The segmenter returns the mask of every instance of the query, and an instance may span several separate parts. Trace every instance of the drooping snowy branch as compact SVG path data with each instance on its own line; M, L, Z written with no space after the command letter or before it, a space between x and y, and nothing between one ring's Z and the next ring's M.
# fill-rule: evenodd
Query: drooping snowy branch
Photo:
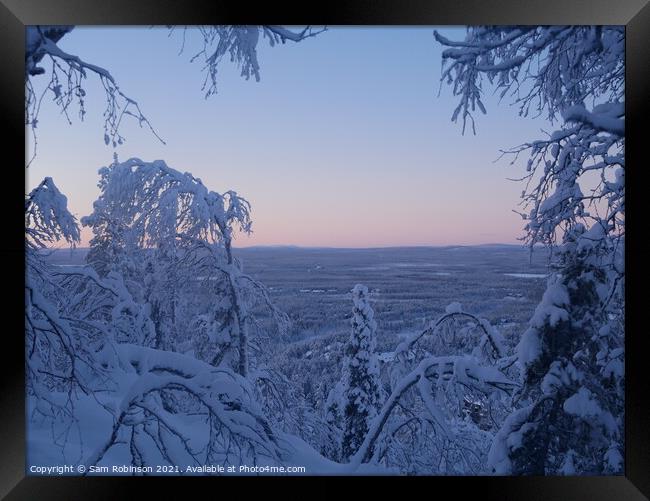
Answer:
M578 219L587 225L603 220L608 234L620 234L624 207L622 203L624 184L624 31L618 26L553 26L549 27L471 27L464 42L453 42L435 33L436 39L442 44L450 47L443 52L443 60L450 62L443 72L443 79L454 85L453 93L461 98L452 120L462 113L464 121L470 118L474 106L482 108L480 79L484 76L501 91L501 98L510 93L520 108L520 114L527 116L532 107L539 113L546 111L549 119L562 118L565 124L546 139L531 142L507 151L517 158L520 152L530 152L522 204L531 209L521 216L528 220L526 239L530 245L555 242L558 233L569 230ZM600 182L595 184L585 181L592 173L600 177ZM602 211L606 215L594 216Z
M106 348L110 336L106 328L106 315L99 322L97 316L109 312L119 293L111 285L98 283L94 275L79 271L74 276L88 278L80 280L72 287L63 280L55 268L44 260L42 253L44 248L61 240L73 244L79 240L79 230L75 218L67 210L67 199L57 188L51 178L47 178L26 197L26 240L25 327L27 387L28 395L36 400L38 412L45 417L64 421L70 428L74 423L74 403L79 394L89 395L111 383L110 376L97 361L96 354ZM66 395L62 400L51 392Z
M516 359L522 370L522 387L515 397L520 406L503 424L488 455L490 463L496 473L561 474L585 473L600 474L621 471L623 374L621 359L623 355L625 194L624 30L617 26L544 26L536 27L470 27L464 42L453 42L435 33L437 41L447 46L442 59L449 62L442 75L461 99L452 119L462 113L464 124L476 105L485 111L480 100L482 75L501 90L501 98L510 93L524 117L532 110L552 121L561 118L561 127L544 138L504 151L516 160L523 151L529 154L520 214L526 222L524 239L532 247L539 242L556 250L547 289L518 345Z
M215 463L226 464L244 464L248 461L258 463L262 457L278 461L283 451L269 424L256 403L249 382L228 369L215 367L184 355L127 344L116 345L118 368L134 377L125 392L119 405L114 408L115 423L106 440L85 462L88 466L97 464L122 437L129 437L131 454L135 464L151 464L147 459L151 443L162 459L176 465L178 461L170 457L168 451L178 449L195 464ZM178 422L178 417L164 409L161 398L166 389L189 396L195 404L194 413L204 414L205 431L202 444L192 444L190 429ZM138 437L142 438L153 433L153 441L144 443Z
M529 222L526 227L526 241L531 246L537 243L551 244L578 222L585 225L604 224L605 234L617 238L622 234L624 207L624 30L615 26L487 27L470 27L463 42L453 42L435 32L435 37L440 43L449 47L443 53L443 62L449 62L443 71L443 79L453 85L453 93L461 98L452 120L462 113L464 121L470 119L474 107L483 108L481 78L485 77L500 90L502 98L509 94L520 107L520 115L527 116L532 108L540 114L545 111L550 121L560 117L563 121L562 127L544 139L530 142L503 152L514 155L515 161L523 151L530 154L525 176L526 188L522 194L522 203L528 211L519 213Z
M99 79L105 91L106 105L104 112L104 142L114 147L123 142L124 138L120 132L121 121L127 116L135 118L141 127L145 126L164 144L162 140L141 110L138 102L123 93L116 81L109 71L102 67L88 62L75 55L63 51L58 44L61 38L72 31L73 26L29 26L26 30L26 52L25 56L26 66L25 80L26 86L25 123L34 133L34 150L29 164L36 154L37 141L36 132L41 103L48 92L70 124L71 122L71 107L76 101L79 119L83 120L86 113L85 104L86 98L85 81L91 73ZM32 80L35 76L47 73L43 65L46 61L51 63L48 82L38 96Z
M227 26L211 25L197 28L202 36L202 49L191 58L191 62L199 58L203 59L206 76L202 89L205 93L206 98L217 93L218 69L221 61L225 55L229 56L231 62L235 63L240 67L241 75L247 80L253 77L256 81L260 81L260 68L257 55L257 47L261 36L268 39L269 44L273 46L278 43L284 44L288 40L296 43L324 32L326 28L314 28L308 25L302 31L293 31L281 26ZM184 27L184 36L188 28Z
M617 26L478 26L468 28L466 39L461 42L451 41L434 31L434 36L438 42L450 48L443 51L443 62L448 63L443 69L442 79L453 86L454 95L460 96L461 100L454 113L454 121L462 113L464 127L467 120L473 121L472 112L477 108L485 112L481 97L481 81L482 75L499 89L501 98L511 95L520 108L520 115L527 116L532 111L539 113L545 112L551 120L569 106L584 104L589 99L610 102L622 102L624 89L624 30Z
M25 201L25 220L26 242L27 246L33 249L42 248L59 240L63 240L70 244L78 243L80 238L78 225L76 219L67 209L67 198L58 190L51 177L46 177L39 185L30 192Z
M468 312L463 312L458 303L453 303L447 307L447 312L431 323L425 329L403 342L396 348L395 352L398 357L404 355L416 345L421 340L426 337L440 338L440 343L452 348L451 344L445 338L445 329L453 329L455 334L458 330L458 322L467 321L471 322L473 327L482 333L481 337L474 342L475 347L480 348L488 347L486 351L487 358L495 361L505 356L505 351L501 335L496 328L489 323L486 319L480 318ZM471 334L467 330L462 331Z
M507 411L510 397L519 386L502 368L513 364L506 355L500 333L485 320L464 312L458 303L451 303L444 314L420 333L410 337L397 347L390 363L385 364L391 392L384 405L370 425L358 452L350 460L351 464L380 463L388 467L397 466L403 471L434 471L444 474L485 472L485 463L495 424L488 423L487 419L501 418ZM336 400L328 401L328 418L335 422Z
M510 380L494 367L479 366L472 357L451 356L449 357L430 357L421 361L415 369L401 379L394 387L390 396L373 422L362 445L351 460L352 463L368 462L371 458L373 447L392 412L395 408L404 394L412 387L417 385L418 390L427 410L432 416L436 423L446 434L450 435L442 412L431 395L431 386L424 381L434 381L435 385L440 381L449 381L453 379L457 383L476 388L485 392L490 392L499 390L509 393L519 385L515 382Z
M83 121L86 113L86 80L91 74L98 78L104 90L106 103L104 114L104 143L114 148L126 141L120 130L124 117L133 117L141 127L147 127L161 143L166 144L142 111L138 101L124 93L111 73L105 68L62 50L58 44L61 39L73 31L74 26L30 26L26 28L25 77L26 90L25 111L25 124L32 130L34 151L27 165L35 158L38 141L36 132L42 100L49 94L71 124L72 107L76 103L78 118ZM241 26L214 25L192 28L198 30L202 36L203 48L191 60L204 56L206 78L202 90L206 90L206 97L216 92L218 66L224 55L228 54L230 60L241 67L241 75L248 80L252 75L256 80L260 80L260 69L257 54L257 46L260 35L268 39L271 46L288 41L299 42L323 32L327 28L315 29L309 26L298 32L279 26ZM42 91L37 91L32 78L47 74L45 63L49 63L49 78ZM185 26L183 44L185 40Z

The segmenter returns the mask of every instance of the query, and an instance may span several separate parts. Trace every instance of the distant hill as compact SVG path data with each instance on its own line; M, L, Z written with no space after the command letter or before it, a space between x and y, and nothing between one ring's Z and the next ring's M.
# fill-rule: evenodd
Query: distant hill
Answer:
M432 249L436 250L473 249L520 249L524 248L524 244L487 243L485 244L461 245L420 245L398 246L370 247L346 247L324 246L309 246L287 245L257 245L242 247L235 247L235 251L245 251L284 250L317 251L368 251L372 250L383 251L406 250L421 250Z

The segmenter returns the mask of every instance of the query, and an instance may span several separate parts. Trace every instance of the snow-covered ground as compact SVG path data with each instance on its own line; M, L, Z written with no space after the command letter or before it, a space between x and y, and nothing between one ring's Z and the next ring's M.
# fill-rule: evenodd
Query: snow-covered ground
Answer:
M525 278L534 279L547 278L549 274L531 273L506 273L503 275L519 278Z

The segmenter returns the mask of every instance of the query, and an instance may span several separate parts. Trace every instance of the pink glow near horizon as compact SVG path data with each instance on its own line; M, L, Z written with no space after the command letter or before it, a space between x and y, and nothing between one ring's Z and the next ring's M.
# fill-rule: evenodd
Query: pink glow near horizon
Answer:
M505 180L522 173L522 165L494 164L499 148L514 146L534 136L546 122L523 119L486 93L487 116L478 116L477 135L461 135L460 126L449 121L457 100L445 86L438 98L441 50L431 35L432 28L337 28L298 44L259 49L262 75L261 82L245 81L225 60L220 75L220 92L206 101L199 89L203 78L199 68L178 55L178 40L170 39L166 30L78 27L61 42L63 49L106 67L141 105L168 145L162 145L152 135L132 122L125 123L126 143L116 149L122 161L134 155L147 161L163 158L171 168L191 172L216 192L233 189L252 203L253 235L237 235L235 246L286 245L329 247L367 247L501 243L517 243L525 223L512 210L516 208L523 185ZM96 169L111 162L113 151L102 144L103 89L88 79L86 121L67 126L54 105L45 99L39 122L39 153L27 176L31 187L49 175L68 197L70 210L78 217L89 214L98 194ZM87 246L93 234L83 227L81 246ZM443 28L450 37L463 36L459 28ZM165 78L150 80L142 74L165 74Z

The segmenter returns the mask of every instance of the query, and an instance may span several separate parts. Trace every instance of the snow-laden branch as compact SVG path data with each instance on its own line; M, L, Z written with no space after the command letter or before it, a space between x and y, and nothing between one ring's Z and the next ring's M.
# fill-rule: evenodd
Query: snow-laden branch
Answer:
M34 136L34 151L27 165L35 158L38 143L36 132L41 102L47 92L51 92L54 100L67 120L71 123L69 109L73 102L77 102L79 118L83 120L86 112L85 107L86 93L84 82L91 73L98 78L104 89L106 101L106 107L104 113L104 142L115 147L125 141L119 130L123 119L126 115L135 118L141 127L145 124L158 140L165 144L141 110L138 102L123 93L111 73L103 67L88 62L77 56L64 51L56 44L62 37L72 31L72 26L61 29L51 27L31 26L26 29L26 83L25 124L30 127ZM39 65L48 60L51 64L50 78L41 94L37 96L31 78L45 73L45 69Z
M241 76L247 80L253 77L256 81L260 81L260 67L257 54L258 45L261 37L268 38L269 43L272 47L277 43L285 44L287 40L297 43L326 31L325 27L319 29L308 25L300 31L294 31L281 26L246 26L224 25L199 26L199 31L202 36L202 48L190 60L194 61L200 57L203 59L206 76L202 87L206 98L217 93L218 72L220 63L224 56L228 55L231 61L239 66ZM184 27L184 35L183 50L185 43L185 34L188 28Z
M431 385L428 381L444 380L448 381L454 378L460 384L475 388L484 392L490 392L498 390L509 393L519 384L509 379L497 369L493 367L479 366L473 357L455 356L447 357L429 357L421 361L415 369L401 379L394 387L392 393L371 425L367 435L357 453L351 458L350 462L355 465L370 461L374 446L382 431L390 415L406 392L412 387L416 385L428 411L436 423L447 435L451 435L447 427L444 417L431 395Z
M114 148L126 141L120 131L122 120L127 116L135 118L140 126L146 126L161 143L166 144L144 114L136 100L123 93L116 80L106 68L89 62L60 48L58 42L73 30L74 26L28 26L26 32L25 71L26 94L25 109L25 123L32 130L34 150L28 166L36 155L38 140L36 133L41 102L46 95L51 92L54 100L70 124L70 106L76 101L79 117L82 121L86 113L86 92L84 84L89 75L95 75L103 86L106 100L106 108L104 112L104 142ZM241 75L247 79L253 76L256 80L260 80L260 68L257 56L257 45L261 33L269 39L270 46L288 41L299 42L322 33L326 28L315 29L309 25L300 31L295 31L279 26L228 26L215 25L194 28L202 34L203 48L191 60L204 55L206 78L202 90L206 90L206 97L216 92L218 66L224 55L229 54L231 61L241 66ZM44 62L51 62L49 81L38 95L32 81L34 77L45 74ZM185 26L183 41L185 45Z
M588 111L585 106L580 104L569 107L563 111L562 116L566 122L577 122L585 124L600 132L607 132L616 136L621 137L625 137L625 121L623 117L625 113L625 107L623 102L615 102L598 105L594 107L593 111Z
M123 221L130 229L131 237L140 245L152 248L174 237L179 233L191 238L219 243L233 237L233 230L237 227L247 234L251 231L250 204L231 190L221 194L207 189L199 179L171 168L163 161L145 162L137 158L132 159L100 169L100 186L102 193L95 205L94 213L82 219L82 224L89 226L103 224L110 208L112 218Z
M315 29L311 26L306 26L301 32L295 32L280 26L275 26L267 25L263 28L273 33L279 37L283 44L286 39L295 42L299 42L307 38L316 36L321 33L327 30L327 28L323 27L319 29Z
M456 319L468 319L474 322L477 327L482 331L490 345L496 360L505 356L505 351L503 345L503 341L499 332L486 320L469 313L461 311L456 311L452 310L444 314L434 321L431 322L425 329L398 345L395 351L396 355L408 352L425 336L434 336L439 335L441 329L449 320Z
M71 244L79 242L80 236L79 229L76 219L67 209L67 198L58 190L51 177L46 177L39 185L30 192L25 201L25 224L27 245L33 249L42 248L59 240L63 240Z
M502 152L510 155L514 164L523 152L529 155L525 173L518 181L525 181L520 204L523 208L515 211L526 221L523 239L532 249L535 244L554 246L561 241L566 252L561 253L571 262L571 253L584 254L586 248L599 249L590 259L598 259L603 272L613 274L609 304L622 300L623 268L619 255L624 242L625 198L625 31L620 26L560 26L514 27L480 26L469 28L465 40L456 42L436 34L436 40L448 48L444 50L442 80L451 85L453 94L459 97L459 103L452 117L454 121L461 114L473 123L472 113L475 107L484 110L481 100L484 89L481 83L483 76L499 90L501 98L509 94L523 116L546 113L551 122L560 116L563 124L546 138L532 141Z
M622 101L624 97L624 31L614 26L574 26L506 27L481 26L469 28L464 41L452 41L434 31L434 38L444 46L451 47L443 51L443 65L442 80L453 86L453 94L461 98L452 118L454 122L462 113L464 131L467 119L473 123L472 114L477 107L483 112L481 77L484 76L499 89L501 99L507 94L513 95L520 108L520 114L526 116L533 110L538 113L547 112L550 120L570 106L584 104L588 98L603 101Z
M207 413L216 432L229 443L232 450L230 454L225 450L225 460L232 462L241 453L256 463L262 457L279 460L282 453L276 437L255 401L248 381L228 369L215 367L185 355L128 344L116 345L117 357L121 370L136 375L135 379L125 391L120 404L115 408L116 416L115 423L107 438L85 462L88 466L97 464L117 442L122 428L135 428L153 420L170 431L198 464L200 457L206 458L191 446L187 432L171 424L155 395L159 395L167 389L191 395ZM139 409L145 411L140 417L136 417Z

